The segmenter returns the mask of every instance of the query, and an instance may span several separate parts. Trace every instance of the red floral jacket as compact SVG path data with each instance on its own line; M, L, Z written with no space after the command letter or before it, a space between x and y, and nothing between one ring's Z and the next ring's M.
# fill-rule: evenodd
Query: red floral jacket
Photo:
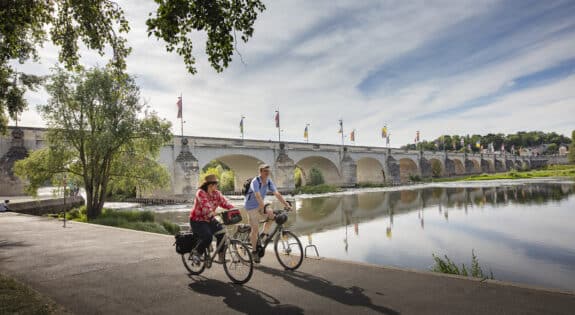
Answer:
M209 222L215 213L216 209L219 207L221 207L229 210L235 207L228 202L226 198L217 190L210 194L205 191L201 189L198 189L195 197L194 206L190 214L190 221L202 221Z

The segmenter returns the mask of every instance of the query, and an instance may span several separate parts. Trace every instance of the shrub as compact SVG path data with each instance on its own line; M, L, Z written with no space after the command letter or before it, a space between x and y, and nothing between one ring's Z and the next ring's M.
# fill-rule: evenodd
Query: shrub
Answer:
M161 224L154 222L127 222L123 224L120 227L137 230L155 233L166 234L172 234L166 230Z
M422 180L420 176L416 174L410 174L409 176L409 180L413 182L421 182Z
M472 251L472 257L471 268L469 271L463 263L460 268L446 255L444 254L445 260L439 257L434 254L432 254L435 264L431 270L436 272L466 276L485 279L494 279L493 274L491 271L489 277L485 275L481 267L480 267L478 259L473 250Z
M325 183L324 178L322 172L318 169L314 167L312 167L309 172L309 185L315 186L320 185Z
M442 168L441 163L435 160L434 159L431 165L432 176L438 178L436 177L440 177L442 174Z
M235 185L234 186L235 179L235 175L233 171L229 170L228 171L224 171L221 176L220 181L219 190L227 192L234 191Z
M163 220L162 223L161 223L165 230L169 232L170 234L175 235L179 233L180 231L180 226L177 224L167 221Z
M298 188L302 186L302 172L300 168L298 167L296 167L294 173L294 179L295 187Z

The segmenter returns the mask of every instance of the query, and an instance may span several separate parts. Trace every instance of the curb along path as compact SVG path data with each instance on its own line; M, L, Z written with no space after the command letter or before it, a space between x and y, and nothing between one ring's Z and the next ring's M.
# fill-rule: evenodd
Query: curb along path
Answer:
M61 222L53 219L10 213L0 213L0 272L17 279L55 300L73 313L82 314L173 314L177 313L248 314L427 314L571 314L575 308L575 295L444 276L328 260L306 259L298 272L283 272L273 255L265 255L261 265L255 267L253 277L245 286L230 284L221 265L216 264L199 277L189 277L172 245L173 237L169 236L69 221L65 230Z

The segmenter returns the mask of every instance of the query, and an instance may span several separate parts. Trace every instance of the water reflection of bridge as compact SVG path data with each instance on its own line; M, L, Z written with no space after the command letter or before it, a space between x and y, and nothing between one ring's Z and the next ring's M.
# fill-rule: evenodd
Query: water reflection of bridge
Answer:
M291 228L301 235L305 235L349 225L368 221L382 217L389 217L392 224L394 215L399 215L413 211L422 211L426 209L438 207L443 210L447 220L449 208L455 208L467 211L469 206L497 205L510 203L523 204L540 204L550 200L561 200L574 193L575 189L575 184L555 184L546 183L493 187L438 187L416 188L398 191L367 192L350 195L339 195L297 200L297 216L291 216L289 224Z

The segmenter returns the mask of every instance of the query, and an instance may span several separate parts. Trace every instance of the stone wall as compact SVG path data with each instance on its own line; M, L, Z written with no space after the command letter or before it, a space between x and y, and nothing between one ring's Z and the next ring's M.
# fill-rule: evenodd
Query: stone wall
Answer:
M73 197L61 198L38 200L23 202L9 203L8 206L9 210L15 212L33 215L42 215L52 213L56 213L61 212L65 210L67 211L85 204L84 199L80 196Z

